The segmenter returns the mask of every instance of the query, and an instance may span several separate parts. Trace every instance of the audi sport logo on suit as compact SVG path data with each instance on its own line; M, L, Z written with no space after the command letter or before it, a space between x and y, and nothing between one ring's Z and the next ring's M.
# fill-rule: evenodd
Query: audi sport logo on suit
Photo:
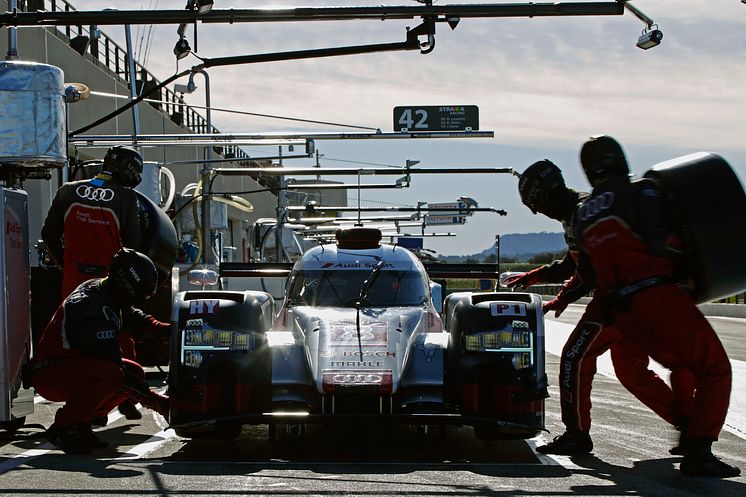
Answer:
M612 206L614 202L614 192L604 192L587 201L580 207L579 214L580 219L587 220L597 215Z

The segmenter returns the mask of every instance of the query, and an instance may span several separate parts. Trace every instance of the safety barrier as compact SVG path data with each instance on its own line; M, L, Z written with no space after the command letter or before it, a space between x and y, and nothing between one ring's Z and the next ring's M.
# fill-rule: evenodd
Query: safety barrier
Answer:
M746 293L742 293L714 302L697 305L703 313L708 316L732 317L739 318L746 318ZM563 285L555 284L542 284L529 287L526 291L539 294L545 299L550 299L557 295L561 289ZM577 302L582 304L587 303L591 297L584 297Z

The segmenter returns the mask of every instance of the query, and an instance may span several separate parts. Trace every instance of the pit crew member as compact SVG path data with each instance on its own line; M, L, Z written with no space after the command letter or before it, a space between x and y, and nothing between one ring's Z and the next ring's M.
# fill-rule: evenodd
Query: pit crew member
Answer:
M123 324L134 321L143 326L157 329L152 318L133 307L143 304L157 289L157 273L154 264L144 254L123 247L112 259L109 275L105 278L88 280L69 295L58 309L43 333L31 364L31 382L37 392L47 400L66 403L55 413L55 421L46 434L49 441L67 453L84 454L106 446L91 430L91 419L106 415L112 409L128 398L167 416L168 399L150 390L144 381L145 375L141 365L122 357L118 340L118 335Z
M731 387L731 370L728 357L715 332L696 306L689 293L676 284L684 249L677 231L668 218L659 189L653 181L646 179L632 181L624 152L616 139L603 135L586 140L580 151L580 162L593 191L578 210L575 231L579 249L579 266L590 263L597 276L596 295L607 322L613 322L622 334L667 368L684 367L694 376L695 386L692 414L683 442L684 456L680 465L680 471L689 476L732 477L740 475L740 469L723 462L712 454L711 445L717 439L726 417Z
M624 338L616 328L603 326L598 303L592 300L562 349L559 379L561 412L566 431L548 444L538 447L540 453L572 455L592 452L593 444L589 433L591 425L591 390L597 357L609 350L618 379L632 394L662 418L674 426L684 426L690 416L693 392L691 376L685 369L678 369L672 373L672 382L679 394L677 398L671 388L655 373L648 368L649 358L647 354ZM566 187L561 170L548 159L534 163L525 170L519 181L519 193L524 204L535 213L539 212L562 223L569 250L562 259L508 279L506 283L511 287L526 287L540 283L559 283L568 280L556 297L543 305L544 312L554 311L558 317L566 307L593 289L596 277L589 271L584 275L576 271L577 249L573 234L573 225L578 206L588 195Z

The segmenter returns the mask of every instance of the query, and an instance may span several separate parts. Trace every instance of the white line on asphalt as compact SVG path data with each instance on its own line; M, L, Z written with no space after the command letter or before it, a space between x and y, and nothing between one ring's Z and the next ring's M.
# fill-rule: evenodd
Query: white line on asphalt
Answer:
M24 464L33 459L49 452L55 448L51 443L46 442L37 448L28 450L0 463L0 475L17 467Z
M132 448L123 454L112 460L115 461L128 460L140 458L156 449L170 439L176 436L175 432L172 428L165 427L164 419L160 414L150 411L157 425L163 429L149 438L144 442Z
M732 376L732 383L730 404L725 424L723 429L741 438L746 440L746 362L737 360L731 360ZM545 336L546 352L559 356L566 341L573 329L573 325L548 319L545 321L546 331ZM608 351L597 358L597 371L605 376L617 379ZM670 371L651 359L649 367L668 383L669 381Z
M567 469L576 469L580 468L572 462L568 456L565 456L539 453L536 449L539 444L543 445L547 443L541 434L531 439L526 439L525 441L536 457L540 461L542 465L551 466L561 466Z
M139 444L113 460L114 461L137 459L154 450L175 436L174 430L169 428L170 429L162 430L154 435L141 444Z

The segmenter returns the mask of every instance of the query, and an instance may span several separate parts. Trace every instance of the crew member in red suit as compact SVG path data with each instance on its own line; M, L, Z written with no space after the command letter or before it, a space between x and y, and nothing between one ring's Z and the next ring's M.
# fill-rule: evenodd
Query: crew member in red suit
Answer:
M144 255L131 249L122 248L112 259L109 275L105 278L88 280L72 292L58 309L42 335L31 364L33 388L47 400L66 403L56 412L54 424L47 431L47 439L66 453L83 454L108 445L91 432L91 419L105 415L124 400L137 401L167 417L168 399L150 390L146 383L143 368L135 362L122 358L118 340L118 336L123 324L135 322L144 329L156 332L161 331L156 320L136 309L156 291L158 277L154 263Z
M142 233L139 221L139 203L137 195L132 189L140 183L143 169L143 158L134 148L126 146L115 146L108 150L103 161L102 171L90 180L83 180L66 183L59 188L48 212L42 231L42 238L53 258L62 269L62 299L66 297L82 283L91 278L102 278L107 275L109 263L114 255L122 246L137 249L142 239ZM125 358L136 360L134 337L128 330L120 333L120 345ZM134 404L125 401L118 409L128 419L140 419L141 415Z
M687 370L679 369L672 373L672 383L676 388L678 395L655 373L648 368L649 358L647 354L627 340L613 327L604 327L598 303L592 300L562 349L559 379L561 412L566 431L548 444L538 447L537 452L551 454L574 455L592 452L593 444L589 433L591 425L591 389L598 357L609 349L617 378L635 397L672 425L683 428L691 415L693 381ZM541 160L529 166L520 177L519 192L523 203L535 213L539 212L562 223L568 250L563 259L512 277L505 282L510 287L524 288L538 283L565 283L557 296L543 305L544 312L555 311L555 316L559 316L567 306L592 290L595 285L595 278L591 271L581 274L576 271L578 251L573 232L573 226L579 204L588 197L588 193L580 193L566 186L561 170L549 160ZM678 446L672 452L680 451Z
M689 293L677 284L684 253L684 247L666 211L660 191L655 182L649 179L631 180L625 154L617 141L606 135L591 138L581 147L580 160L585 174L593 190L578 210L575 225L575 232L579 250L579 267L590 264L596 273L596 299L600 304L606 323L612 323L628 339L669 369L686 368L694 376L695 388L691 418L682 441L683 457L679 470L690 476L733 477L741 474L738 468L727 464L713 455L711 445L717 439L726 417L731 389L731 371L729 359L714 330L696 306Z

